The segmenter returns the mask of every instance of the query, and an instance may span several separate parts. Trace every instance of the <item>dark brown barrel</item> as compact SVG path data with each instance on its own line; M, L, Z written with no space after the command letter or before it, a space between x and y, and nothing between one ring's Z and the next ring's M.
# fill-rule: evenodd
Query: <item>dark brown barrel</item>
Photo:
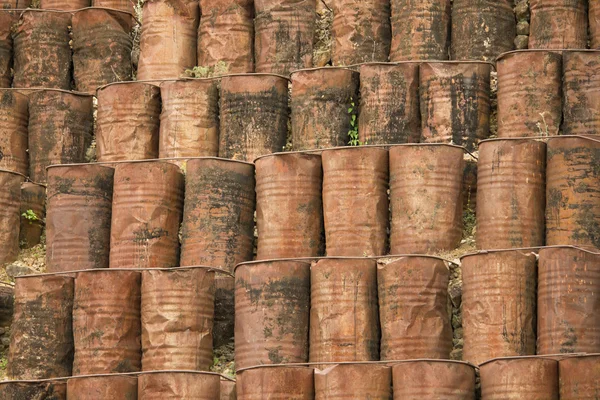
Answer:
M324 246L323 239L322 180L322 163L320 155L291 153L260 158L256 162L256 215L258 235L257 260L276 258L311 257L322 255Z
M401 257L379 265L377 272L379 311L381 323L381 360L394 360L423 358L448 359L452 350L452 330L447 307L449 276L449 268L442 259L431 257Z
M98 90L97 130L96 135L98 161L104 162L151 159L158 158L159 152L159 131L161 107L160 88L146 83L136 82L110 85Z
M581 249L571 247L543 248L539 254L539 264L537 348L537 354L550 354L584 352L593 353L600 353L600 290L600 254L588 252Z
M506 139L481 142L478 162L476 243L479 249L487 249L510 248L540 246L544 244L545 172L546 144L539 141L524 139Z
M600 3L594 1L590 1L589 4L588 16L591 46L592 49L600 49Z
M559 361L559 372L560 380L559 384L560 400L573 400L588 399L592 400L598 397L600 385L600 355L592 355L566 358Z
M145 162L141 163L123 163L116 166L115 171L111 232L110 268L164 268L177 267L179 263L179 241L178 234L183 212L184 178L178 167L173 164L162 162Z
M383 64L374 64L365 64L360 67L360 112L358 120L359 139L362 144L375 145L408 143L419 142L421 125L419 107L419 63Z
M80 272L75 280L75 298L73 308L73 328L75 348L75 355L73 365L73 375L134 372L140 371L142 350L140 340L141 333L140 310L140 290L141 276L139 272L130 271L97 270L86 272Z
M309 311L311 304L311 295L310 264L305 262L285 261L268 261L240 265L235 270L235 317L236 321L235 348L235 356L236 368L246 368L254 365L308 362Z
M390 61L423 60L447 60L449 57L451 0L391 0L391 29L392 35L390 55Z
M307 367L263 367L246 370L238 373L237 378L237 400L260 400L264 399L277 400L315 400L314 383L314 369Z
M22 248L28 249L40 243L46 215L45 209L46 203L46 187L33 183L28 182L21 185L21 194L19 242Z
M11 69L13 65L13 51L12 28L18 19L18 14L2 10L0 10L0 88L7 88L11 87L12 77L12 73Z
M20 215L21 191L21 185L24 180L23 176L13 172L9 171L0 170L0 209L0 265L15 261L19 253L19 237Z
M220 400L237 400L236 387L236 381L227 379L221 378L220 383Z
M482 400L504 400L508 399L521 400L559 400L559 377L558 364L556 360L537 357L523 357L519 358L498 359L489 361L480 367Z
M288 80L280 76L272 75L249 75L224 76L221 81L219 157L251 162L260 156L281 151L286 144L288 125Z
M182 76L187 69L191 69L196 65L197 59L196 49L197 45L197 32L199 21L199 10L198 1L190 0L153 0L144 2L143 9L143 23L141 31L140 52L137 79L142 80L172 79Z
M69 90L71 86L71 69L72 57L69 43L70 39L69 28L71 24L71 13L45 12L31 10L23 13L13 33L14 47L14 74L13 87L20 88L42 87Z
M291 123L294 150L309 150L323 148L345 146L348 142L348 132L352 129L353 117L358 109L359 73L346 68L321 68L298 71L292 74Z
M536 255L530 252L516 250L512 251L486 252L468 255L461 259L463 284L462 303L462 322L464 333L463 360L479 364L496 357L535 355L536 337Z
M464 149L455 146L441 145L394 146L390 151L390 194L392 219L390 245L392 254L415 253L426 253L431 251L452 250L458 246L462 237L462 181L465 162L463 157Z
M162 111L160 115L160 129L158 154L160 158L185 157L218 156L219 143L219 96L218 81L213 79L205 80L187 80L163 82L160 86L160 96L162 100ZM156 121L153 126L158 125L158 121Z
M93 376L68 379L67 384L68 400L101 400L105 399L118 400L137 400L138 384L136 376L118 375L111 376Z
M389 213L388 191L389 171L388 153L386 149L370 147L330 149L322 153L323 177L323 210L326 239L326 252L328 256L380 256L386 254Z
M11 340L8 357L7 375L12 379L26 379L30 380L71 376L74 349L73 344L72 317L74 289L74 278L66 276L40 275L36 276L21 277L16 280L13 324L11 328Z
M28 155L27 151L28 147L28 123L29 119L28 106L28 97L15 91L6 89L8 90L0 90L0 168L20 173L20 174L27 175L29 171Z
M529 37L529 49L583 49L587 48L587 35L588 21L586 11L588 2L585 0L530 0L531 17Z
M253 4L251 0L200 0L200 7L202 11L202 15L198 32L198 41L197 46L198 66L211 67L217 69L220 64L226 73L249 73L254 72L253 42L254 38Z
M315 370L315 399L324 400L355 399L384 400L390 400L392 396L392 371L390 367L384 365L368 364L337 364L322 370Z
M502 138L511 137L547 136L558 135L562 116L562 55L558 52L536 51L517 51L502 55L497 61L498 79L498 136Z
M46 221L46 263L48 272L58 272L109 267L109 256L113 183L114 170L108 167L90 164L77 166L56 166L48 169L48 209Z
M420 360L405 362L393 365L393 384L394 400L419 399L471 400L475 400L475 368L469 364L453 361Z
M47 179L46 169L49 165L60 164L81 163L85 161L85 155L86 147L91 141L93 129L93 99L91 95L55 90L43 90L34 92L29 95L29 115L28 136L31 180L38 183L45 183Z
M490 79L491 65L486 63L423 63L420 68L420 103L422 126L422 134L421 141L425 143L450 143L463 146L470 150L474 148L480 140L486 139L489 135L490 99Z
M47 10L58 10L71 11L80 9L90 7L92 1L88 0L40 0L40 8Z
M574 245L588 248L592 250L600 248L600 172L597 167L600 160L600 140L583 137L559 137L548 140L547 163L546 198L546 245Z
M220 378L218 374L181 372L160 372L143 374L138 377L138 400L219 400L220 388Z
M135 15L135 7L138 3L133 0L91 0L93 7L102 7L114 9L130 13Z
M563 109L563 135L600 135L600 51L569 51L563 53L563 90L564 94Z
M17 382L6 381L0 382L0 397L4 400L28 400L32 399L53 400L67 400L67 386L66 381L63 380L59 381L30 382L16 381Z
M463 193L463 210L470 213L474 215L476 209L477 197L477 161L475 158L465 159L465 167L463 177L462 187Z
M132 15L127 13L113 10L88 8L74 13L72 20L73 48L73 57L74 79L77 90L84 92L94 92L97 87L114 82L131 80L132 74L132 64L131 57L133 42L130 33L135 21Z

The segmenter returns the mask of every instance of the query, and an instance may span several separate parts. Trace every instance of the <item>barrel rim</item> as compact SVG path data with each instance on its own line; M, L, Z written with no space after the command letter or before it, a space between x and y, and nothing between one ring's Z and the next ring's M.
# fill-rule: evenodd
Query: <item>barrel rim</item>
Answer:
M233 277L235 276L226 270L221 268L201 265L196 265L194 266L189 266L165 268L100 268L79 270L52 272L48 272L36 274L28 274L15 277L15 280L26 278L35 278L66 275L69 277L74 278L71 275L82 273L103 272L137 272L141 275L143 272L150 271L154 271L173 272L179 270L184 270L203 269L217 273L221 273Z
M110 169L114 170L115 169L104 165L95 165L101 163L77 163L75 164L54 164L50 165L45 168L46 170L47 171L51 169L66 168L78 167L95 166L100 167L103 169Z
M591 358L600 358L600 353L573 353L569 354L562 354L560 355L565 357L559 360L559 363L566 360L576 359Z
M254 76L258 77L265 76L270 77L276 77L284 79L289 82L292 80L288 77L283 75L271 73L229 73L231 74L227 74L219 75L218 78L221 79L231 77L254 77Z
M122 81L109 83L98 87L95 91L97 97L99 92L107 88L108 87L118 85L122 85L139 84L160 88L160 86L158 85L153 84L153 82L157 82L160 81L160 82L169 80L170 79L167 79L163 80L150 80Z
M95 378L100 377L123 377L132 376L139 377L140 375L161 374L167 373L182 374L209 375L214 375L218 376L222 379L234 382L236 382L235 379L219 373L208 371L184 370L157 370L155 371L143 371L123 373L92 374L53 378L49 378L36 380L6 380L0 381L0 385L14 383L46 383L66 381L73 379Z
M420 63L420 66L427 65L432 65L436 64L443 65L450 65L454 64L458 65L463 64L483 64L488 65L494 70L496 70L496 66L494 62L490 61L470 60L425 60Z
M548 137L548 145L552 140L559 139L563 139L567 138L576 139L574 138L580 139L584 139L592 141L600 144L600 136L598 136L598 138L582 135L557 135L559 136L554 136Z
M519 50L514 50L502 53L496 57L496 62L509 56L510 56L521 53L553 53L558 55L562 57L562 52L566 50L558 49L521 49Z
M595 255L600 255L600 249L596 252L590 250L585 248L573 245L553 245L549 246L538 246L532 247L510 248L499 249L479 250L475 252L468 253L458 258L461 262L465 258L473 256L494 253L498 253L516 251L530 251L535 254L539 254L541 250L551 249L566 248L578 250L584 252Z
M516 361L536 359L554 361L558 364L559 360L555 358L568 358L577 357L588 353L572 353L568 354L564 353L561 354L535 355L516 356L498 357L493 358L479 364L479 367L500 361Z
M344 146L346 147L331 148L325 149L321 152L324 153L337 152L359 150L363 149L368 150L374 150L378 151L382 153L389 153L389 149L385 148L386 147L372 146Z
M32 94L36 94L40 92L60 92L66 94L70 94L75 96L88 97L94 97L94 95L90 93L86 92L74 91L62 89L55 88L39 87L32 87L28 88L10 88L11 90L20 91L28 91L32 92L27 94L21 93L28 97Z
M478 145L480 149L481 145L486 144L491 142L504 141L531 141L540 142L544 144L546 144L548 137L544 136L541 136L537 137L534 136L530 137L520 137L498 138L491 138L483 140L480 141Z
M142 82L160 82L157 86L161 88L163 84L174 83L179 83L187 81L208 81L206 82L212 81L216 81L218 82L221 78L220 74L219 76L207 77L203 78L187 77L183 77L175 79L167 79L153 80L151 81L147 80ZM139 81L137 82L141 82L143 81Z
M29 178L25 175L21 173L14 171L0 168L0 173L8 173L20 176L20 177L24 178L25 181L29 181ZM34 183L36 182L31 182Z
M29 100L29 96L26 94L19 92L22 90L29 90L26 88L0 88L0 92L5 91L11 91L19 97L23 97L28 100Z
M325 66L323 67L319 67L303 68L294 70L290 72L290 80L292 80L294 74L298 73L307 72L311 72L321 70L345 70L349 71L353 73L360 74L359 71L350 68L350 66Z
M391 62L393 61L385 62L379 62L375 61L367 62L353 64L346 66L349 68L359 68L363 66L395 66L409 64L415 64L418 66L427 60L404 60L406 61L401 61Z
M87 11L100 10L118 12L118 13L127 14L132 17L133 21L134 21L138 24L140 24L140 22L136 16L132 13L131 12L113 8L107 7L103 7L89 6L91 7L86 7L70 11L68 12L70 12L74 15L80 12Z
M84 163L60 164L54 164L45 168L47 169L49 168L69 166L79 166L96 165L108 167L115 164L140 163L180 161L201 160L206 159L210 159L222 161L226 161L254 166L254 163L240 160L236 160L218 157L207 156L205 157L183 157L161 158L152 159L136 160L105 161L100 162Z

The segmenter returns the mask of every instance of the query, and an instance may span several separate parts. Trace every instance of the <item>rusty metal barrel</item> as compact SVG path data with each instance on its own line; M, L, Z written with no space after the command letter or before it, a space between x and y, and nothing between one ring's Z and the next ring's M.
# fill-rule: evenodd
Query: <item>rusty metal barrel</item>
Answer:
M360 109L358 121L358 127L359 139L361 143L371 145L398 144L404 143L419 142L421 125L419 106L419 63L402 63L396 64L372 63L360 65Z
M0 90L0 151L2 155L0 159L0 168L20 173L20 174L27 175L29 171L28 155L27 151L28 147L28 123L29 119L28 104L28 97L16 91L7 89L8 90Z
M529 42L529 49L583 49L587 48L588 33L587 4L587 0L530 0L531 19L530 23Z
M423 358L442 359L448 358L452 349L452 328L447 308L448 288L450 273L445 261L439 258L424 256L409 256L398 258L391 258L390 262L379 264L377 271L379 314L381 322L381 360L394 360Z
M574 245L592 249L600 249L600 173L596 170L600 159L600 139L595 139L591 137L556 137L548 140L546 183L546 245Z
M126 12L130 13L135 15L135 6L138 3L133 0L92 0L92 7L100 7L109 8Z
M498 81L498 136L502 138L511 137L550 136L558 135L562 118L562 54L558 52L544 51L516 51L503 54L497 59Z
M565 51L563 55L563 91L564 95L563 108L563 135L600 135L600 51Z
M462 199L463 195L462 188L463 173L465 166L463 148L447 145L405 145L390 148L390 194L392 215L390 244L391 254L416 253L427 253L431 251L452 250L458 246L462 237Z
M68 379L67 384L68 400L99 400L103 399L120 400L133 400L137 399L138 385L138 380L136 376L126 375L105 375L101 376L89 376L77 378L72 378Z
M557 361L549 358L533 357L521 357L519 358L502 358L491 360L480 366L481 384L481 400L527 399L559 400L559 370Z
M109 267L111 216L114 169L103 166L90 164L75 166L54 166L48 169L48 192L46 226L46 264L48 272L60 272Z
M370 364L340 364L333 365L321 370L317 369L314 374L315 386L315 399L321 400L350 399L390 400L392 397L392 371L390 367L384 365Z
M545 229L544 224L546 165L546 144L540 141L525 139L493 139L481 143L479 150L477 192L477 219L476 242L479 249L496 249L540 246L544 244Z
M486 139L489 135L490 99L490 81L491 65L486 63L472 62L430 62L421 64L420 71L420 104L422 127L421 141L425 143L450 143L463 146L468 150L472 150L480 140Z
M0 265L15 261L19 253L19 238L21 194L21 185L25 177L17 173L10 171L0 170L0 188L3 188L0 192Z
M220 392L220 375L213 373L171 372L158 372L154 373L145 373L138 376L138 400L218 400Z
M590 355L574 357L568 357L559 361L559 375L560 379L559 386L560 400L567 400L592 399L598 396L598 391L600 387L600 355Z
M322 163L320 155L294 153L262 157L256 161L256 215L258 235L257 260L275 258L313 257L322 255L324 246L323 239L322 180Z
M43 183L47 181L46 167L57 164L85 163L85 153L87 145L91 142L93 131L93 97L86 94L56 90L41 90L33 92L29 95L29 114L28 137L30 163L29 167L31 180L38 183Z
M377 295L377 266L374 260L353 258L343 259L332 259L319 260L311 269L310 347L309 358L311 362L379 361L379 342L380 334Z
M260 156L281 151L286 144L288 125L288 79L281 76L271 75L242 74L223 77L221 81L221 91L219 116L220 118L219 157L251 162Z
M183 212L184 178L178 167L173 164L164 162L119 163L115 168L110 247L110 268L164 268L177 267L179 263L179 240L178 235Z
M464 333L463 359L478 364L497 357L535 355L536 338L536 254L523 250L484 252L467 255L461 258L463 283L462 304L462 322Z
M46 215L46 186L28 182L21 184L20 228L19 233L19 242L21 247L27 249L35 246L40 243Z
M238 369L264 364L274 364L308 362L309 311L311 304L311 275L309 263L296 261L266 261L240 264L235 270L235 325L236 329L235 340L235 362Z
M138 82L133 83L113 84L99 89L97 94L98 98L97 127L96 137L98 161L105 162L152 159L158 158L159 152L159 131L161 107L160 88L150 84Z
M573 247L552 247L541 249L539 254L538 281L538 301L537 354L573 353L577 352L600 353L600 299L598 295L600 291L600 254Z
M173 79L182 76L187 69L192 69L197 63L197 32L199 21L199 8L198 1L190 0L179 1L175 0L152 0L144 3L143 8L143 24L141 29L140 50L137 79L142 80Z
M359 72L344 68L318 68L297 71L291 75L292 84L291 113L292 139L294 150L309 150L323 148L345 146L348 142L348 133L356 122L356 116L359 104Z
M236 385L236 381L234 380L225 379L221 376L220 383L220 400L237 400Z
M591 47L593 49L600 49L600 3L592 1L590 1L588 5L589 7L588 12L588 16Z
M258 400L267 398L271 400L315 400L314 379L314 369L309 367L289 366L277 366L275 367L260 367L244 370L237 373L237 400Z
M0 1L0 9L5 10L13 10L11 9L22 10L28 8L31 6L31 0L4 0Z
M389 61L424 60L447 60L449 56L450 34L451 0L391 0L391 29L392 35Z
M69 43L70 39L69 28L71 24L71 14L67 13L32 10L27 10L22 14L13 34L14 48L14 72L13 87L20 88L42 87L69 90L71 86L71 73L72 55Z
M56 400L67 400L67 385L65 380L58 380L56 381L44 381L40 382L28 381L6 381L0 382L0 397L4 400L22 400L33 399Z
M74 291L74 279L68 276L50 275L30 275L30 276L16 278L13 324L11 328L11 340L8 357L7 375L12 379L25 379L30 380L71 376L74 348L72 325L72 315Z
M88 7L92 4L90 0L40 0L40 8L46 10L72 11Z
M11 87L12 79L12 73L11 69L13 65L13 51L12 28L18 19L18 15L17 13L4 10L0 10L0 88L7 88Z
M443 360L413 360L392 365L394 400L417 399L428 399L463 400L475 400L475 368L471 364L455 361Z
M75 355L73 363L73 375L135 372L140 371L142 350L140 340L141 332L140 307L141 297L140 293L141 275L138 271L93 270L79 273L75 280L75 296L73 304L73 332L75 348Z
M160 96L162 100L162 111L160 115L160 128L158 154L160 158L185 157L218 156L219 146L219 95L218 80L212 79L203 79L199 80L191 80L169 81L160 84Z

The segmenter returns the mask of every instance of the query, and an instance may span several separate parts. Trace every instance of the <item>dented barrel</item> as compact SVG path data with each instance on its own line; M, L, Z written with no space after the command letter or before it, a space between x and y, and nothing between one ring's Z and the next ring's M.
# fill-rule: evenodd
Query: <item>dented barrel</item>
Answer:
M19 17L17 13L9 12L11 11L0 10L0 88L7 88L11 87L12 79L12 73L11 69L13 65L13 43L12 34L11 34L13 25L18 21Z
M587 20L587 0L530 0L531 19L529 37L529 49L587 49L588 18Z
M29 117L28 104L29 102L28 97L16 91L7 89L8 90L0 90L0 150L1 154L0 163L0 168L20 173L27 176L29 172L28 149L28 127Z
M65 380L58 380L56 381L45 381L41 382L23 381L6 381L0 382L0 397L4 400L22 400L33 399L56 400L67 400L67 385Z
M26 177L11 171L0 170L0 201L0 265L12 262L17 259L19 252L19 238L21 195L21 185Z
M567 400L592 399L598 396L598 391L600 387L600 355L590 355L574 357L567 357L559 361L559 375L560 379L559 386L560 400Z
M428 360L413 360L392 365L394 400L417 399L427 398L432 399L459 400L475 400L475 368L471 364L456 361Z
M159 372L155 373L147 373L139 375L138 380L138 400L218 400L220 392L220 375L213 373L171 372Z
M28 182L21 184L20 228L19 233L19 242L22 248L28 249L35 246L40 243L46 217L46 186Z
M350 399L390 400L392 396L392 371L390 367L384 365L370 364L338 364L315 370L315 399L323 400Z
M67 384L68 400L99 400L103 399L120 400L133 400L137 399L138 380L136 376L126 375L105 375L103 376L90 376L78 378L72 378L68 379Z
M563 135L600 135L600 51L565 51L563 55L563 90L564 94L563 109Z
M273 400L315 400L314 379L314 369L310 367L290 366L277 366L275 367L260 367L244 370L237 373L237 400L257 400L267 398Z

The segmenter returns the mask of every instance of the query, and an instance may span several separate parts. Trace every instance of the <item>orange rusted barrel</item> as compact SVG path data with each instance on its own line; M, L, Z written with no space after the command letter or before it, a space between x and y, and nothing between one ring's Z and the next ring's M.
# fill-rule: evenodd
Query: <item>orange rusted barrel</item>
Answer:
M45 209L46 201L46 186L28 182L21 184L20 228L19 235L19 242L22 248L28 249L35 246L40 243L46 217Z
M6 381L0 382L0 397L4 400L44 399L59 400L67 400L67 385L65 380L58 380L56 381L44 381L40 382L28 381Z
M0 151L2 154L0 161L0 168L13 171L25 175L29 173L28 152L28 123L29 119L28 104L28 97L13 90L5 89L7 90L0 90Z
M600 93L600 51L568 51L563 53L563 90L564 94L563 111L563 134L568 135L600 135Z
M0 1L0 9L5 10L17 9L22 11L22 10L30 7L31 5L31 0L4 0Z
M21 194L21 185L26 177L11 171L0 170L0 186L3 190L0 190L0 265L15 261L19 253L19 236L20 216Z
M275 367L260 367L244 370L237 373L237 400L257 400L261 399L280 400L315 400L314 379L314 369L309 367L293 367L277 366Z
M266 261L240 264L235 270L235 315L236 323L235 346L236 350L235 355L236 368L247 368L255 365L308 362L309 311L311 304L311 287L310 264L306 262L286 261Z
M182 76L187 69L191 69L196 65L197 59L196 49L197 45L197 30L199 22L199 8L198 1L190 0L153 0L144 2L143 9L143 23L141 31L140 50L137 79L142 80L173 79Z
M30 380L62 377L71 375L74 349L73 345L72 316L74 289L74 278L67 276L43 275L30 275L30 276L16 278L13 323L11 329L11 340L8 357L7 375L12 379L26 379Z
M600 49L600 3L594 1L590 1L588 5L589 5L588 14L589 26L591 46L592 49Z
M161 105L160 88L150 84L138 82L133 83L113 84L99 89L97 94L98 100L97 127L96 138L98 155L98 161L104 162L152 159L158 158L159 152L159 132Z
M12 73L11 69L13 65L13 50L12 29L14 24L18 21L19 17L17 12L12 12L4 10L0 10L0 88L7 88L11 87L12 79Z
M222 378L220 380L220 396L219 400L237 400L236 387L236 381Z
M249 73L254 72L254 60L253 51L254 29L253 17L254 15L253 4L251 0L200 0L200 7L202 11L198 33L197 53L199 66L219 68L220 64L225 71L218 71L224 73Z
M452 328L447 308L448 288L450 273L445 261L439 258L423 256L392 258L390 262L379 264L377 271L379 314L381 321L381 360L395 360L425 358L440 359L448 359L452 348Z
M479 151L477 193L477 218L476 243L480 250L540 246L544 244L544 223L546 164L546 144L540 141L525 139L492 139L481 143Z
M409 63L390 64L383 63L372 63L360 65L360 111L358 121L359 143L371 145L398 144L402 143L419 142L421 125L419 106L419 63Z
M530 0L531 19L529 37L529 49L583 49L587 48L588 33L587 4L587 0Z
M575 245L591 249L600 249L600 175L596 172L600 158L600 139L594 139L590 137L556 137L548 140L546 183L546 245Z
M72 18L70 13L52 12L47 12L36 10L27 10L22 14L13 34L14 48L14 74L13 87L20 88L42 87L69 90L71 86L71 69L72 57L69 43L70 39L69 28Z
M162 111L160 115L160 129L158 154L160 158L185 157L218 156L219 143L219 98L218 79L201 79L199 80L164 81L160 86L160 96L162 100Z
M351 399L390 400L392 396L392 371L390 367L384 365L370 364L340 364L333 365L321 370L315 370L315 399L323 400L346 399Z
M260 156L281 151L286 144L288 125L288 80L282 76L272 75L263 75L244 74L223 77L221 81L220 116L219 157L251 162Z
M391 30L392 34L390 56L390 61L423 60L447 60L449 56L451 4L451 0L391 0Z
M178 234L183 212L184 178L177 166L164 162L143 162L139 163L123 163L116 166L115 170L111 230L110 268L164 268L177 267L179 263L179 241Z
M145 373L138 376L138 400L218 400L220 392L220 375L211 373L174 372L158 372L156 373Z
M426 253L430 251L452 250L458 246L462 237L462 184L464 167L463 148L447 145L409 145L392 147L390 151L390 195L392 216L390 246L392 254L413 253Z
M600 353L600 299L598 295L600 291L600 254L586 251L577 247L546 247L539 252L538 293L538 301L537 354L573 353L577 352Z
M292 84L291 117L292 135L294 150L309 150L323 148L345 146L348 142L348 132L353 128L358 128L356 120L359 104L359 72L344 68L319 68L297 71L291 75Z
M93 7L100 7L109 8L126 12L130 13L135 15L135 6L138 4L137 1L131 0L91 0Z
M382 148L368 147L349 147L329 150L322 152L323 178L323 210L326 239L326 252L328 256L380 256L386 254L387 246L387 233L389 218L388 188L389 170L388 151Z
M478 364L496 357L535 355L536 337L535 328L536 314L536 257L534 253L522 250L509 251L481 252L461 257L463 285L462 304L464 339L463 359Z
M109 256L111 215L114 169L103 166L90 164L75 166L54 166L48 169L48 210L46 220L46 264L48 272L60 272L109 267Z
M537 357L520 357L516 358L500 358L489 361L480 366L481 384L481 400L503 400L507 399L524 400L559 400L559 375L558 362L552 359Z
M73 332L75 347L75 355L73 363L73 375L135 372L141 370L141 348L140 295L141 273L133 271L94 270L78 273L75 282L75 297L73 307Z
M88 7L91 5L91 0L40 0L40 9L51 10L68 11L72 11Z
M321 156L312 154L284 153L276 155L263 157L255 161L256 169L256 216L258 235L257 260L275 258L312 257L322 255L324 247L323 238L322 183L322 165Z
M497 60L498 80L498 136L502 138L511 137L550 136L558 135L562 116L562 56L560 52L540 51L516 51L503 54Z
M576 357L569 357L559 361L559 375L560 379L559 386L560 400L569 400L592 399L598 396L598 391L600 387L600 354L589 355Z
M421 399L470 400L475 400L475 368L470 364L456 361L428 360L413 360L392 365L394 400Z
M67 379L67 389L68 395L67 400L99 400L103 399L120 400L133 400L137 399L138 384L136 376L126 375L118 375L88 376L84 377Z
M422 127L421 141L425 143L450 143L463 146L468 150L472 150L480 140L486 139L489 135L490 99L490 81L491 65L486 63L470 62L430 62L421 64L420 71L420 104Z
M91 142L93 130L93 97L86 94L56 90L42 90L33 92L29 96L29 110L28 141L30 163L29 167L31 180L38 183L45 183L47 179L46 169L49 165L79 163L85 162L85 153L87 145Z
M377 265L373 259L324 259L311 266L310 347L309 359L312 362L379 361L379 341L380 335L377 296Z

